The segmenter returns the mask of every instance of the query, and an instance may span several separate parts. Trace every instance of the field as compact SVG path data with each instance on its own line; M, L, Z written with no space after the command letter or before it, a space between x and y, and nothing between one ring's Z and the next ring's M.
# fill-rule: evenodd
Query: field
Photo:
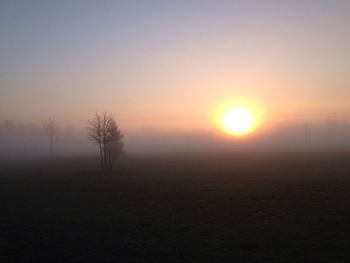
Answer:
M296 153L184 155L150 156L130 156L119 162L114 172L100 173L96 158L60 159L50 162L1 162L0 189L1 208L0 213L0 262L225 262L350 262L350 152L300 153Z

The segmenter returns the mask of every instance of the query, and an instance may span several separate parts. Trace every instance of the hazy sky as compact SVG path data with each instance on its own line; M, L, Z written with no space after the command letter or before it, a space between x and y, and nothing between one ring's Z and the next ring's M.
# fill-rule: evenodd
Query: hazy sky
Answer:
M188 1L157 1L96 1L31 1L1 0L0 5L0 120L9 119L20 121L40 121L50 116L66 124L83 123L97 110L112 112L123 126L154 125L159 127L188 125L198 127L210 125L210 117L218 106L228 99L243 98L254 101L273 119L284 114L295 113L303 115L333 112L350 112L350 0L292 0Z

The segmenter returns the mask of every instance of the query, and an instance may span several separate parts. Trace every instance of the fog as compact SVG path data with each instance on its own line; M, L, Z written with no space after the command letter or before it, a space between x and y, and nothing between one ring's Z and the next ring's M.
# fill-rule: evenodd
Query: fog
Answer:
M342 150L350 148L350 126L345 120L339 121L335 118L328 118L322 122L305 122L289 121L271 124L266 128L244 137L236 137L225 135L219 130L166 131L149 126L134 130L124 130L120 127L124 134L125 151L127 155L171 153L177 154L198 153L211 153L245 151L284 151L305 150L309 151L318 150ZM0 122L0 156L1 160L14 159L49 158L49 139L45 131L43 123L20 123L10 120ZM79 127L65 126L57 123L53 146L54 157L73 157L99 154L97 147L88 137L87 127Z
M44 129L44 124L33 123L25 124L18 124L13 121L8 120L1 123L0 130L0 155L2 159L10 159L49 158L49 139ZM60 157L65 156L76 156L90 154L94 154L94 145L90 144L86 135L82 130L79 130L72 127L63 127L57 126L57 131L54 137L54 156Z
M90 142L86 131L87 121L96 110L108 112L114 115L124 134L125 149L127 154L177 153L221 151L242 151L332 149L342 149L349 146L349 129L347 123L334 117L327 117L327 112L349 113L349 84L350 55L349 19L350 1L278 1L174 1L107 1L103 3L96 1L49 1L18 2L14 1L0 1L0 31L2 35L0 70L0 158L17 158L48 157L49 142L41 123L47 116L54 116L59 128L54 139L54 155L58 157L96 154L96 145ZM315 114L323 115L318 119L267 118L261 127L245 138L228 136L216 128L213 120L207 120L226 104L235 106L243 101L257 106L263 114L278 115L286 111L307 116Z

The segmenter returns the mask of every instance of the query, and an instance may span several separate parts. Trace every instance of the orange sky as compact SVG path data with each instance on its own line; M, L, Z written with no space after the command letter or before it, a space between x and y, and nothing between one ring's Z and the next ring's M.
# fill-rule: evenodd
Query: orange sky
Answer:
M1 59L0 66L1 111L0 120L11 119L21 122L40 122L50 116L65 125L84 126L95 111L111 111L125 130L136 130L148 125L161 130L188 129L207 130L216 129L214 117L218 107L230 100L243 99L259 106L265 117L265 125L272 122L294 120L323 120L328 113L337 113L345 117L350 113L349 105L350 93L350 30L350 2L341 1L277 1L181 1L177 4L161 1L105 4L74 2L17 4L10 1L2 1L0 5L1 19L0 27L4 41L0 50Z

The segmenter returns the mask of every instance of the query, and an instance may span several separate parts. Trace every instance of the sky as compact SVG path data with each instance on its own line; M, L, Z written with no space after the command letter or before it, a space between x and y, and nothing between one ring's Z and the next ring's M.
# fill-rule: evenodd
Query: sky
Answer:
M131 131L146 127L161 129L206 129L214 127L212 117L220 106L228 101L243 100L255 103L266 116L266 122L278 121L294 116L305 119L323 117L328 113L349 114L350 107L350 0L282 0L192 1L188 0L110 1L104 0L96 1L35 1L1 0L0 5L0 120L12 119L21 122L39 122L50 117L65 125L84 126L95 111L113 113L122 129Z

